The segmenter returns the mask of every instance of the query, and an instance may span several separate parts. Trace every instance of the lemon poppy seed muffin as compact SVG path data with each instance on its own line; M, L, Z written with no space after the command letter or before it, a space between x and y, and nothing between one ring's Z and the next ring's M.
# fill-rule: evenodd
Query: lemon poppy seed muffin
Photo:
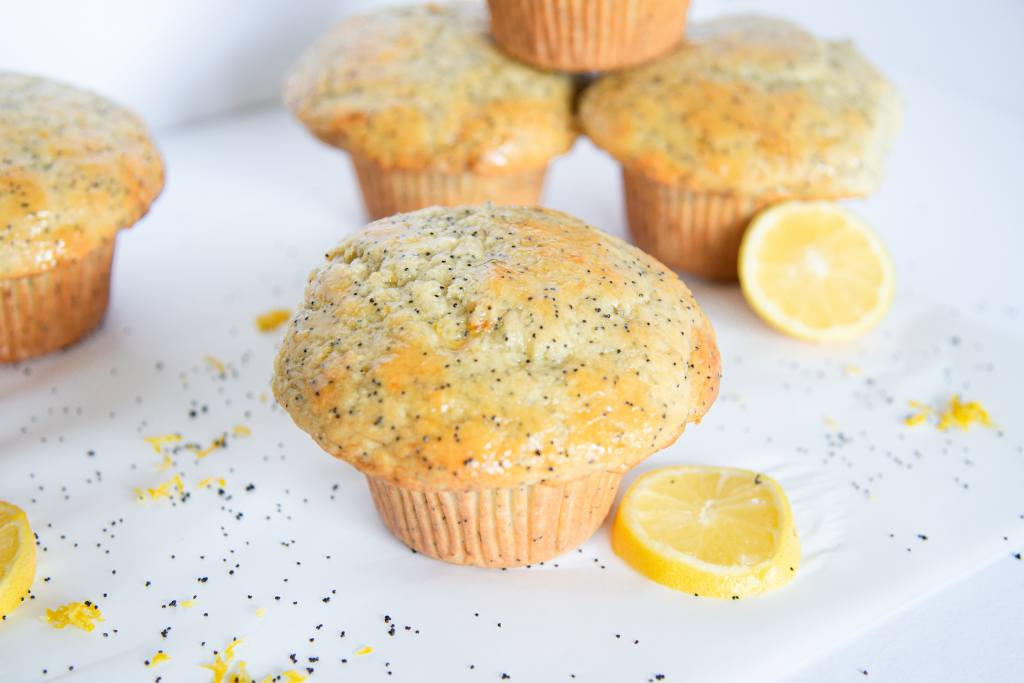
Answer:
M867 195L880 185L885 156L900 121L900 103L894 87L848 42L824 41L785 21L757 16L736 16L693 24L681 47L656 63L601 78L582 96L581 121L587 135L622 163L630 228L638 244L669 265L714 278L736 279L739 243L748 221L762 207L784 199L833 199Z
M536 204L550 159L568 150L575 138L572 107L575 87L568 76L537 71L502 54L488 36L486 12L479 3L458 2L386 9L373 14L348 18L315 43L293 68L285 87L285 100L300 121L321 141L350 152L369 215L374 218L428 206L484 202Z
M134 225L145 213L163 187L163 163L140 118L99 95L37 77L0 71L0 362L18 361L59 349L77 340L100 324L107 308L111 264L117 231Z
M601 71L634 65L657 57L674 47L683 35L690 0L488 0L495 39L510 55L539 67L574 72Z
M544 560L587 539L605 518L623 474L636 463L676 440L687 423L699 421L718 394L719 356L712 327L684 284L668 269L639 250L568 215L541 208L479 206L429 209L389 217L344 240L311 276L302 308L296 313L276 362L273 390L278 401L321 447L366 474L378 509L388 527L412 549L453 562L492 566L512 566Z

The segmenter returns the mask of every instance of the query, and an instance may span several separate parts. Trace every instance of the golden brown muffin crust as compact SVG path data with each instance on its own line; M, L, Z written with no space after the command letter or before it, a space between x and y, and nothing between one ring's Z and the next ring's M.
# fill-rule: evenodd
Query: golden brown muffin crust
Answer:
M296 314L275 364L274 391L278 401L323 448L367 473L411 486L455 488L514 485L575 478L601 469L620 472L675 440L687 423L700 420L716 396L719 382L719 357L712 328L685 285L672 272L641 251L566 214L546 209L485 206L425 209L380 220L342 242L310 277L305 303Z
M894 87L866 61L849 42L821 41L791 23L759 16L739 16L692 24L682 46L664 59L642 67L605 76L583 94L580 119L587 134L625 166L666 184L685 186L697 191L734 192L767 197L800 195L830 197L861 195L872 191L880 181L884 155L899 123L900 105Z
M417 169L429 168L444 172L511 173L543 167L555 156L568 150L575 137L572 109L573 83L568 76L534 70L500 53L487 34L487 16L479 3L458 2L450 4L401 7L346 19L315 43L294 67L286 83L285 100L298 118L321 140L390 168Z
M77 259L139 220L163 187L163 163L142 122L133 114L102 97L38 77L0 72L0 277L16 277L41 272L66 259Z

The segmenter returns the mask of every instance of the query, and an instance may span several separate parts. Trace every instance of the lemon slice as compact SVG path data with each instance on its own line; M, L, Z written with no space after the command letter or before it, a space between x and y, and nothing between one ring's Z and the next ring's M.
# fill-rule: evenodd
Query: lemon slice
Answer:
M17 607L30 588L33 581L35 570L35 541L25 513L15 505L0 501L0 618L4 617Z
M613 526L612 539L614 551L636 570L651 579L674 589L709 597L734 598L755 594L784 585L794 577L800 561L800 547L787 497L777 482L764 475L740 469L693 466L677 466L658 469L641 476L629 489L622 500Z
M755 217L745 234L740 248L739 275L744 294L758 315L771 325L791 336L812 341L838 341L860 336L883 318L891 303L894 287L892 262L883 244L870 228L848 211L834 203L792 201L773 206Z

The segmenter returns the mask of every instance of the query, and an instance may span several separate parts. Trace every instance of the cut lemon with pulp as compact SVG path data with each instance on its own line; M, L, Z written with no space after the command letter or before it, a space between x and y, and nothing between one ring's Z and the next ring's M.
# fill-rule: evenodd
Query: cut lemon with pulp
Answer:
M880 321L888 309L893 296L894 276L891 260L883 244L870 228L848 211L835 203L791 201L774 206L759 214L751 223L741 243L739 259L739 277L745 297L760 317L787 335L814 341L833 341L849 339L864 333Z
M0 618L4 617L19 605L31 586L35 571L35 541L25 513L15 505L0 501Z
M732 598L755 594L784 585L794 577L800 561L800 547L787 497L777 482L764 475L740 469L693 466L675 466L654 470L642 476L629 488L621 503L613 526L612 541L615 552L642 575L674 589L709 597Z

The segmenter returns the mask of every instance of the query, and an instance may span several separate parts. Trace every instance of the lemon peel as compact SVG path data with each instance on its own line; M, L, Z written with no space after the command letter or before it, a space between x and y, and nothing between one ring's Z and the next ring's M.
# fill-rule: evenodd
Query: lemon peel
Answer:
M164 662L168 661L172 658L167 653L162 650L158 650L148 661L147 665L146 663L147 668L153 668Z
M147 498L154 500L158 500L172 497L171 489L175 487L180 495L185 492L185 485L180 475L175 475L174 477L154 487L140 488L135 488L134 491L139 501L143 501Z
M914 427L934 419L936 428L942 431L947 431L953 427L967 432L972 424L977 424L990 428L996 426L985 407L978 401L962 401L960 395L953 395L944 409L937 411L923 402L910 401L909 404L913 412L903 420L904 424L910 427Z
M270 310L258 316L255 321L257 329L261 332L269 332L277 329L290 319L291 313L290 309L284 308Z
M104 617L98 607L90 601L83 602L71 602L54 609L46 609L45 621L55 628L61 629L71 626L89 632L94 630L96 621L104 621Z

